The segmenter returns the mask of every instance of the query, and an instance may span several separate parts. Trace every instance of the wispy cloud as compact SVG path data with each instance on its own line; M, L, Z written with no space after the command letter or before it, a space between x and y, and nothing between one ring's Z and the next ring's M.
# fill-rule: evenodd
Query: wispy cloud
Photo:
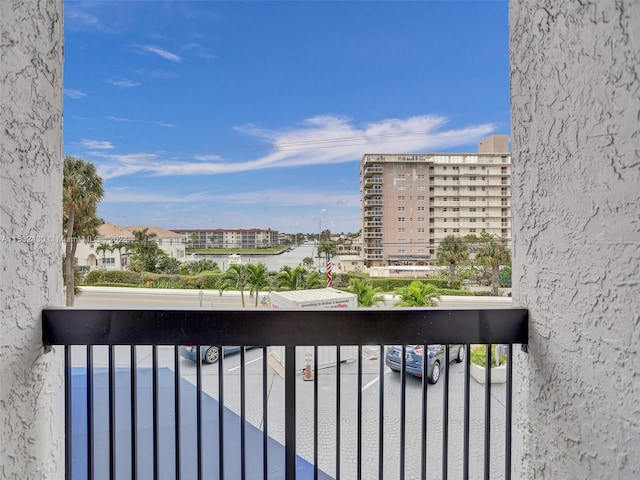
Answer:
M88 139L83 139L80 143L83 148L90 150L109 150L114 148L114 146L111 142L107 141L92 140Z
M214 54L210 53L202 44L198 43L190 43L185 45L180 49L185 52L189 52L198 57L206 60L210 60L218 58Z
M86 96L86 93L83 92L79 90L69 89L64 89L64 94L68 97L74 99L78 99L82 98Z
M142 52L148 53L152 53L172 62L180 63L184 59L178 55L156 46L152 45L137 45L137 48Z
M214 202L227 205L265 205L283 207L334 205L341 207L357 207L360 201L359 195L352 192L310 192L306 190L297 191L289 189L279 190L275 189L241 192L236 192L228 194L213 194L205 192L201 192L184 195L167 195L166 192L161 193L140 191L139 189L122 189L108 190L103 201L109 203L191 203L202 202L209 203ZM325 213L327 209L322 209L321 213Z
M136 87L141 85L141 83L123 79L121 80L116 80L111 79L107 80L107 82L115 86L122 88L129 88Z
M106 116L105 119L116 122L132 122L133 120L121 117L110 116Z
M210 154L206 154L204 155L195 155L194 159L201 161L222 161L223 159L221 156L217 155Z
M261 157L241 162L215 157L214 162L196 158L197 162L161 158L160 154L105 155L105 159L112 161L103 174L113 177L142 172L154 175L207 175L224 174L264 169L287 168L315 165L325 165L359 161L364 153L425 152L448 149L477 142L495 131L495 124L484 124L448 129L444 128L448 121L446 117L425 115L401 119L387 119L358 126L348 118L326 115L307 119L300 125L278 130L270 130L250 125L236 128L240 131L271 147L271 152Z
M174 128L177 126L173 124L160 121L154 121L153 123L159 126L166 128Z

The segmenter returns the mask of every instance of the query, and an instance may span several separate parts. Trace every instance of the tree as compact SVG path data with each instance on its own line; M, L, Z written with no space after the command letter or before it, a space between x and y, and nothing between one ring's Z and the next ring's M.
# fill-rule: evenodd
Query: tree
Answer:
M302 267L298 266L292 269L290 266L283 266L277 276L278 287L287 289L288 290L296 290L301 288L305 283L305 276L308 272Z
M304 257L302 261L303 265L308 268L313 265L313 259L310 257Z
M244 290L249 280L249 272L246 264L232 264L225 272L221 279L219 291L221 296L224 290L231 289L240 291L242 306L245 307Z
M63 233L65 237L65 266L66 306L73 306L75 286L74 273L74 265L78 238L93 237L97 236L99 225L103 223L97 216L97 206L104 193L102 178L97 173L94 164L75 157L66 156L64 160L63 193Z
M110 244L105 242L101 242L96 249L96 253L98 253L102 252L102 264L103 270L105 267L105 262L106 252L112 252L113 248Z
M424 283L417 280L412 282L406 287L396 289L394 293L401 298L399 301L395 303L395 306L404 307L413 307L434 306L436 305L439 294L437 290L433 285Z
M374 287L370 282L356 278L354 278L349 281L349 288L347 290L357 295L358 307L372 307L378 303L384 301L384 297L382 295L378 295L381 291L381 287Z
M328 258L326 257L331 257L335 256L336 250L336 244L330 240L320 244L317 251L319 260L319 265L321 264L320 259L323 257ZM328 230L325 232L329 232Z
M440 264L449 266L449 277L448 281L450 286L454 282L456 266L469 260L469 249L466 243L462 238L451 235L447 235L442 241L437 251L437 259Z
M490 267L492 272L492 295L498 296L499 279L500 265L510 265L511 261L510 251L503 240L486 232L482 232L476 250L475 260L482 264Z
M159 259L159 247L157 243L154 239L157 235L149 232L147 227L142 230L133 230L134 239L129 242L128 249L135 253L131 267L133 271L140 269L146 272L156 272Z
M160 250L158 256L157 266L156 268L159 273L168 274L179 274L181 264L179 260L175 258Z
M248 276L248 283L250 287L250 295L255 297L255 307L259 306L258 305L259 290L269 286L269 276L265 263L258 263L256 264L247 264Z
M126 250L128 246L128 243L123 241L118 241L112 245L112 251L118 250L118 256L119 268L121 271L122 267L122 249Z

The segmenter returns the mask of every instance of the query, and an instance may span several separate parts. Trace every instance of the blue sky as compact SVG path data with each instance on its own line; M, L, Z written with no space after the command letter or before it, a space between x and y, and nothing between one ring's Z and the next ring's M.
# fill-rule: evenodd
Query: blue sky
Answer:
M359 163L364 153L443 152L476 152L478 141L493 133L510 133L508 50L508 0L482 1L257 2L177 1L65 1L64 153L94 162L105 182L105 195L98 212L106 221L120 225L152 225L168 228L270 228L285 232L317 232L320 226L333 232L357 232L360 228Z

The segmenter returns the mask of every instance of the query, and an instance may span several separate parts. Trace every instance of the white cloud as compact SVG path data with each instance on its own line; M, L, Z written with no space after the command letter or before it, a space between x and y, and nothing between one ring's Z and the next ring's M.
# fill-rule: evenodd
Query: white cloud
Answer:
M212 154L207 154L203 155L195 155L194 159L201 161L221 161L223 160L221 156Z
M182 51L190 52L197 57L207 60L216 59L217 57L209 52L204 46L198 43L190 43L182 47Z
M122 88L127 88L136 87L141 85L141 83L128 80L114 80L108 79L107 82L115 86Z
M443 129L448 120L441 116L417 116L404 119L387 119L369 123L359 126L346 117L326 115L309 118L300 125L278 130L264 129L251 125L236 128L262 142L272 146L272 151L264 156L242 162L235 162L215 156L212 160L196 156L197 163L184 160L163 159L157 154L109 155L104 157L114 162L103 173L111 177L143 172L153 175L210 175L278 168L333 164L360 161L364 153L428 152L453 148L457 146L478 142L495 131L494 124L475 125L454 129Z
M80 143L85 149L96 150L106 150L113 149L114 145L108 141L104 141L84 139Z
M182 57L178 55L153 45L141 45L139 47L141 51L155 54L167 60L178 63L182 62Z
M86 96L86 93L83 92L79 90L69 89L64 89L64 94L70 98L74 99L78 99L82 98Z

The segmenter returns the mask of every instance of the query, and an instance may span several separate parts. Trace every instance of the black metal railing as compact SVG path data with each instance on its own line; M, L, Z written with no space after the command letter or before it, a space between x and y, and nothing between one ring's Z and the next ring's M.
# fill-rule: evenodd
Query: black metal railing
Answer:
M427 470L433 468L428 456L428 406L426 362L422 362L419 456L412 460L407 449L407 413L407 381L405 358L406 347L402 347L402 366L399 380L400 412L398 445L385 441L385 390L385 345L423 345L446 344L465 344L467 354L472 344L487 344L486 361L490 363L491 344L505 345L507 356L506 390L499 406L504 406L503 461L501 478L511 479L512 345L528 343L528 318L527 309L430 309L252 310L103 310L48 308L43 311L43 341L46 346L65 346L66 420L66 478L220 478L302 478L296 443L302 437L296 426L296 398L301 371L296 365L296 346L313 347L313 446L308 461L311 471L308 478L376 478L363 474L363 346L379 353L375 380L378 386L377 451L373 455L377 462L377 478L427 478ZM217 364L217 433L203 427L205 413L202 362L195 362L195 399L186 395L179 350L182 345L213 345L223 352L223 346L257 347L262 356L262 409L259 441L246 415L246 348L240 348L239 427L228 419L229 413L225 406L224 355L220 354ZM318 349L337 345L335 356L335 450L330 477L319 468L319 405L327 399L320 399L318 388L321 372ZM268 346L284 346L284 423L282 472L278 475L267 452L273 448L270 433L275 422L268 414ZM347 369L341 358L341 346L356 346L355 443L342 437L344 396L341 392L341 369ZM470 354L464 361L462 428L461 465L456 464L464 479L478 476L470 460L479 450L471 445L471 414L473 389L470 379ZM447 348L442 380L441 465L436 478L447 478L450 471L450 395L449 352ZM485 372L482 476L489 479L492 469L492 412L491 368ZM159 366L159 350L171 350L173 378L168 382ZM227 433L239 430L239 460L231 462ZM397 448L397 474L385 474L386 451ZM151 350L150 380L141 376L138 356ZM346 451L355 458L355 473L342 472L341 457ZM106 349L106 369L94 365L95 349ZM78 431L78 418L83 420L81 446L71 440ZM84 382L73 379L74 363L80 363ZM115 356L124 347L128 353L124 368ZM140 393L150 381L150 406ZM82 362L73 359L71 352L82 345ZM97 418L106 419L104 428L96 431ZM160 414L171 396L169 415ZM128 432L126 442L116 435L117 430ZM84 389L79 400L74 389L81 383ZM107 375L98 386L98 371ZM86 458L77 464L73 461L86 453ZM150 414L150 426L141 427ZM143 463L151 474L142 475ZM185 419L194 417L195 428ZM141 432L150 430L151 441ZM196 358L201 358L201 347L197 347ZM190 437L184 432L196 428ZM167 416L174 420L167 427Z

